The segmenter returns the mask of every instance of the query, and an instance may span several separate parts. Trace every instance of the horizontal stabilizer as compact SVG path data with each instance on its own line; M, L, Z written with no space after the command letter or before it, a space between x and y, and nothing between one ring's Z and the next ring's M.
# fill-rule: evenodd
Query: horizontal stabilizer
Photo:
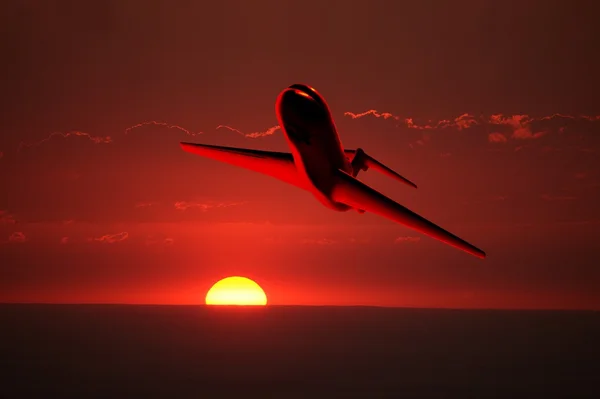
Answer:
M344 152L347 154L354 154L354 159L357 159L357 163L359 163L359 167L363 170L370 168L379 172L385 175L410 186L414 188L418 188L416 184L400 175L380 162L375 159L367 154L360 148L356 150L345 150ZM353 159L353 165L355 162Z

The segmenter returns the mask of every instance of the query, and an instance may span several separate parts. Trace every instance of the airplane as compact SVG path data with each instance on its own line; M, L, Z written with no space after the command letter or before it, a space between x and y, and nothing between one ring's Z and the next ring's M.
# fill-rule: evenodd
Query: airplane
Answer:
M358 172L370 169L377 171L412 187L417 188L416 184L405 178L365 153L363 149L344 149L341 142L329 108L323 97L312 87L302 84L294 84L280 92L275 105L276 117L292 153L266 151L253 149L219 146L184 142L180 143L181 148L190 153L206 157L267 175L312 193L316 199L328 208L338 211L356 210L360 213L370 212L389 219L482 259L486 257L485 252L424 218L384 195L357 179Z

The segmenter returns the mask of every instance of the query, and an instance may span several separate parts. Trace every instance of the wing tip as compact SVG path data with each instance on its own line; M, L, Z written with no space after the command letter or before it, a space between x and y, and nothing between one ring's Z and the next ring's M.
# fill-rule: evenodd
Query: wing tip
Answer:
M487 254L483 251L478 249L472 253L472 254L481 259L485 259L487 256Z
M450 245L450 246L463 251L468 254L476 257L480 259L485 259L487 256L486 252L459 238L455 236L453 237L458 240L458 242L454 241L454 242L442 239L438 237L424 233L426 235Z
M467 253L480 259L485 259L487 256L486 252L470 244L465 242L459 238L459 240L464 242L459 244L441 240L442 241L448 244L457 249L459 249ZM438 239L440 238L432 237Z
M415 183L395 173L394 172L394 177L396 180L401 182L415 189L419 188L418 187Z

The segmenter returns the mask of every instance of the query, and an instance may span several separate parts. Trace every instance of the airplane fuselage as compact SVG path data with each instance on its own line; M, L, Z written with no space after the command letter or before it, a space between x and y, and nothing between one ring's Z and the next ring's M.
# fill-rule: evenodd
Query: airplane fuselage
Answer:
M316 199L328 208L338 211L346 211L353 209L361 213L373 213L401 224L481 258L485 258L486 254L481 250L419 215L357 179L358 171L372 169L417 189L415 184L397 173L366 153L361 148L344 150L329 108L322 96L309 86L299 84L295 84L280 92L276 102L276 113L282 132L292 152L287 153L182 142L181 146L186 151L268 175L312 193Z
M276 102L276 113L279 123L290 148L301 179L312 194L322 203L329 208L339 211L349 211L350 206L332 200L330 195L334 185L334 171L340 169L348 173L352 173L352 166L345 153L329 108L323 98L313 89L307 86L295 84L280 93Z

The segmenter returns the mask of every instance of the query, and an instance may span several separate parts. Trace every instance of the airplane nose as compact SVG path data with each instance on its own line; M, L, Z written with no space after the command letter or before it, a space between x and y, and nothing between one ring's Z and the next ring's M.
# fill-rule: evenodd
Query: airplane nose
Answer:
M314 100L318 103L325 107L326 107L325 104L324 100L320 94L313 88L307 85L303 84L294 84L290 86L289 85L289 89L296 89L301 91L309 95Z
M288 88L281 93L279 97L280 102L284 103L287 105L298 105L304 103L309 103L314 102L314 99L308 94L303 91L293 88Z
M309 119L314 115L318 114L322 108L309 94L297 89L289 88L281 92L276 102L276 112L282 119L288 119L291 117L305 119Z

